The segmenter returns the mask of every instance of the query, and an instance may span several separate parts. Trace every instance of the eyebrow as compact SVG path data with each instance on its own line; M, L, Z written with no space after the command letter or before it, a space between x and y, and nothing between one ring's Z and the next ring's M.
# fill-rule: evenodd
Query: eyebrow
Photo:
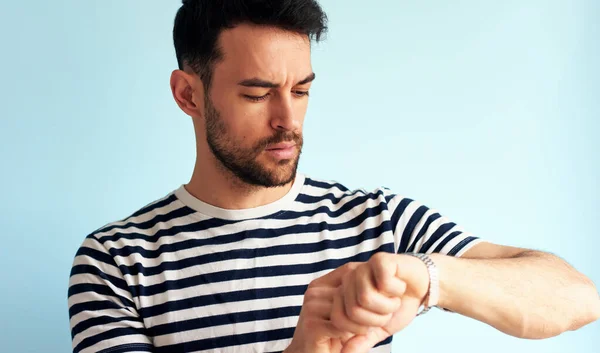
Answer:
M237 84L246 87L250 87L271 88L279 88L280 84L275 83L264 80L257 78L253 78L249 79L244 79ZM304 79L294 85L301 85L309 83L314 80L316 76L314 72L308 76Z

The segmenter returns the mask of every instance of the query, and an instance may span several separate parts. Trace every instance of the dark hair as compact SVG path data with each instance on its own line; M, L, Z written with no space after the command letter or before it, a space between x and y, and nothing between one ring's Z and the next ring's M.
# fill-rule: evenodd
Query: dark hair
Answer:
M244 23L273 26L298 33L307 35L309 39L319 41L326 31L327 17L316 0L182 0L183 4L176 14L173 31L173 38L179 69L183 69L184 63L188 65L200 76L206 89L210 87L214 65L223 58L223 54L217 44L220 33L224 29L233 28L238 25Z

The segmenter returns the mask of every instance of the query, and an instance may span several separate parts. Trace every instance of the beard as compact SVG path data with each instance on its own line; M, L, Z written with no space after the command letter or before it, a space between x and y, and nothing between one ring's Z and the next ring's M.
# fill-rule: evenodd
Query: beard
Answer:
M303 138L300 133L289 131L278 131L272 136L259 141L249 148L245 148L231 137L224 122L208 96L205 96L205 118L207 142L213 154L223 167L228 170L243 183L254 186L267 187L277 187L286 185L295 179L303 143ZM295 142L298 153L295 158L280 160L271 168L267 165L258 161L258 157L270 145L282 142Z

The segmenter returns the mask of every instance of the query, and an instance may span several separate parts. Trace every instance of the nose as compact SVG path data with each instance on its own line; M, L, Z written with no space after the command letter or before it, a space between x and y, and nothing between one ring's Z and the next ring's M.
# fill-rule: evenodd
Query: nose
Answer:
M283 131L294 131L299 129L299 119L298 115L294 112L293 97L290 95L281 95L274 103L271 121L271 125L273 129Z

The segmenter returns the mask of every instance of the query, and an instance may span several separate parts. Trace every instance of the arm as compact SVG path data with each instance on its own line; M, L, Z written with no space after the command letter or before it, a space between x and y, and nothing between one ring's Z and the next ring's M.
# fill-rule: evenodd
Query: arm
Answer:
M600 299L593 283L587 278L558 257L546 253L497 245L483 242L476 245L459 258L435 254L430 255L440 271L440 297L439 306L486 323L507 334L522 338L536 339L552 337L569 330L575 330L598 319L600 315Z
M153 352L152 342L138 313L127 284L113 258L96 238L88 236L76 254L70 276L68 298L70 323L72 338L73 352L109 352L113 353L130 352Z
M558 258L550 254L481 242L465 252L466 259L439 254L429 254L439 270L440 294L438 305L488 324L508 334L522 338L547 338L569 330L574 330L600 318L600 299L592 282ZM332 307L331 321L338 329L357 334L344 344L343 353L365 353L378 342L403 329L411 323L428 294L429 278L427 267L420 259L404 254L389 254L381 252L373 256L342 279L341 301L345 304ZM399 309L389 316L390 305L385 302L394 296L402 301ZM399 278L405 285L404 290L400 292L389 290ZM358 329L356 324L373 328L366 333Z

